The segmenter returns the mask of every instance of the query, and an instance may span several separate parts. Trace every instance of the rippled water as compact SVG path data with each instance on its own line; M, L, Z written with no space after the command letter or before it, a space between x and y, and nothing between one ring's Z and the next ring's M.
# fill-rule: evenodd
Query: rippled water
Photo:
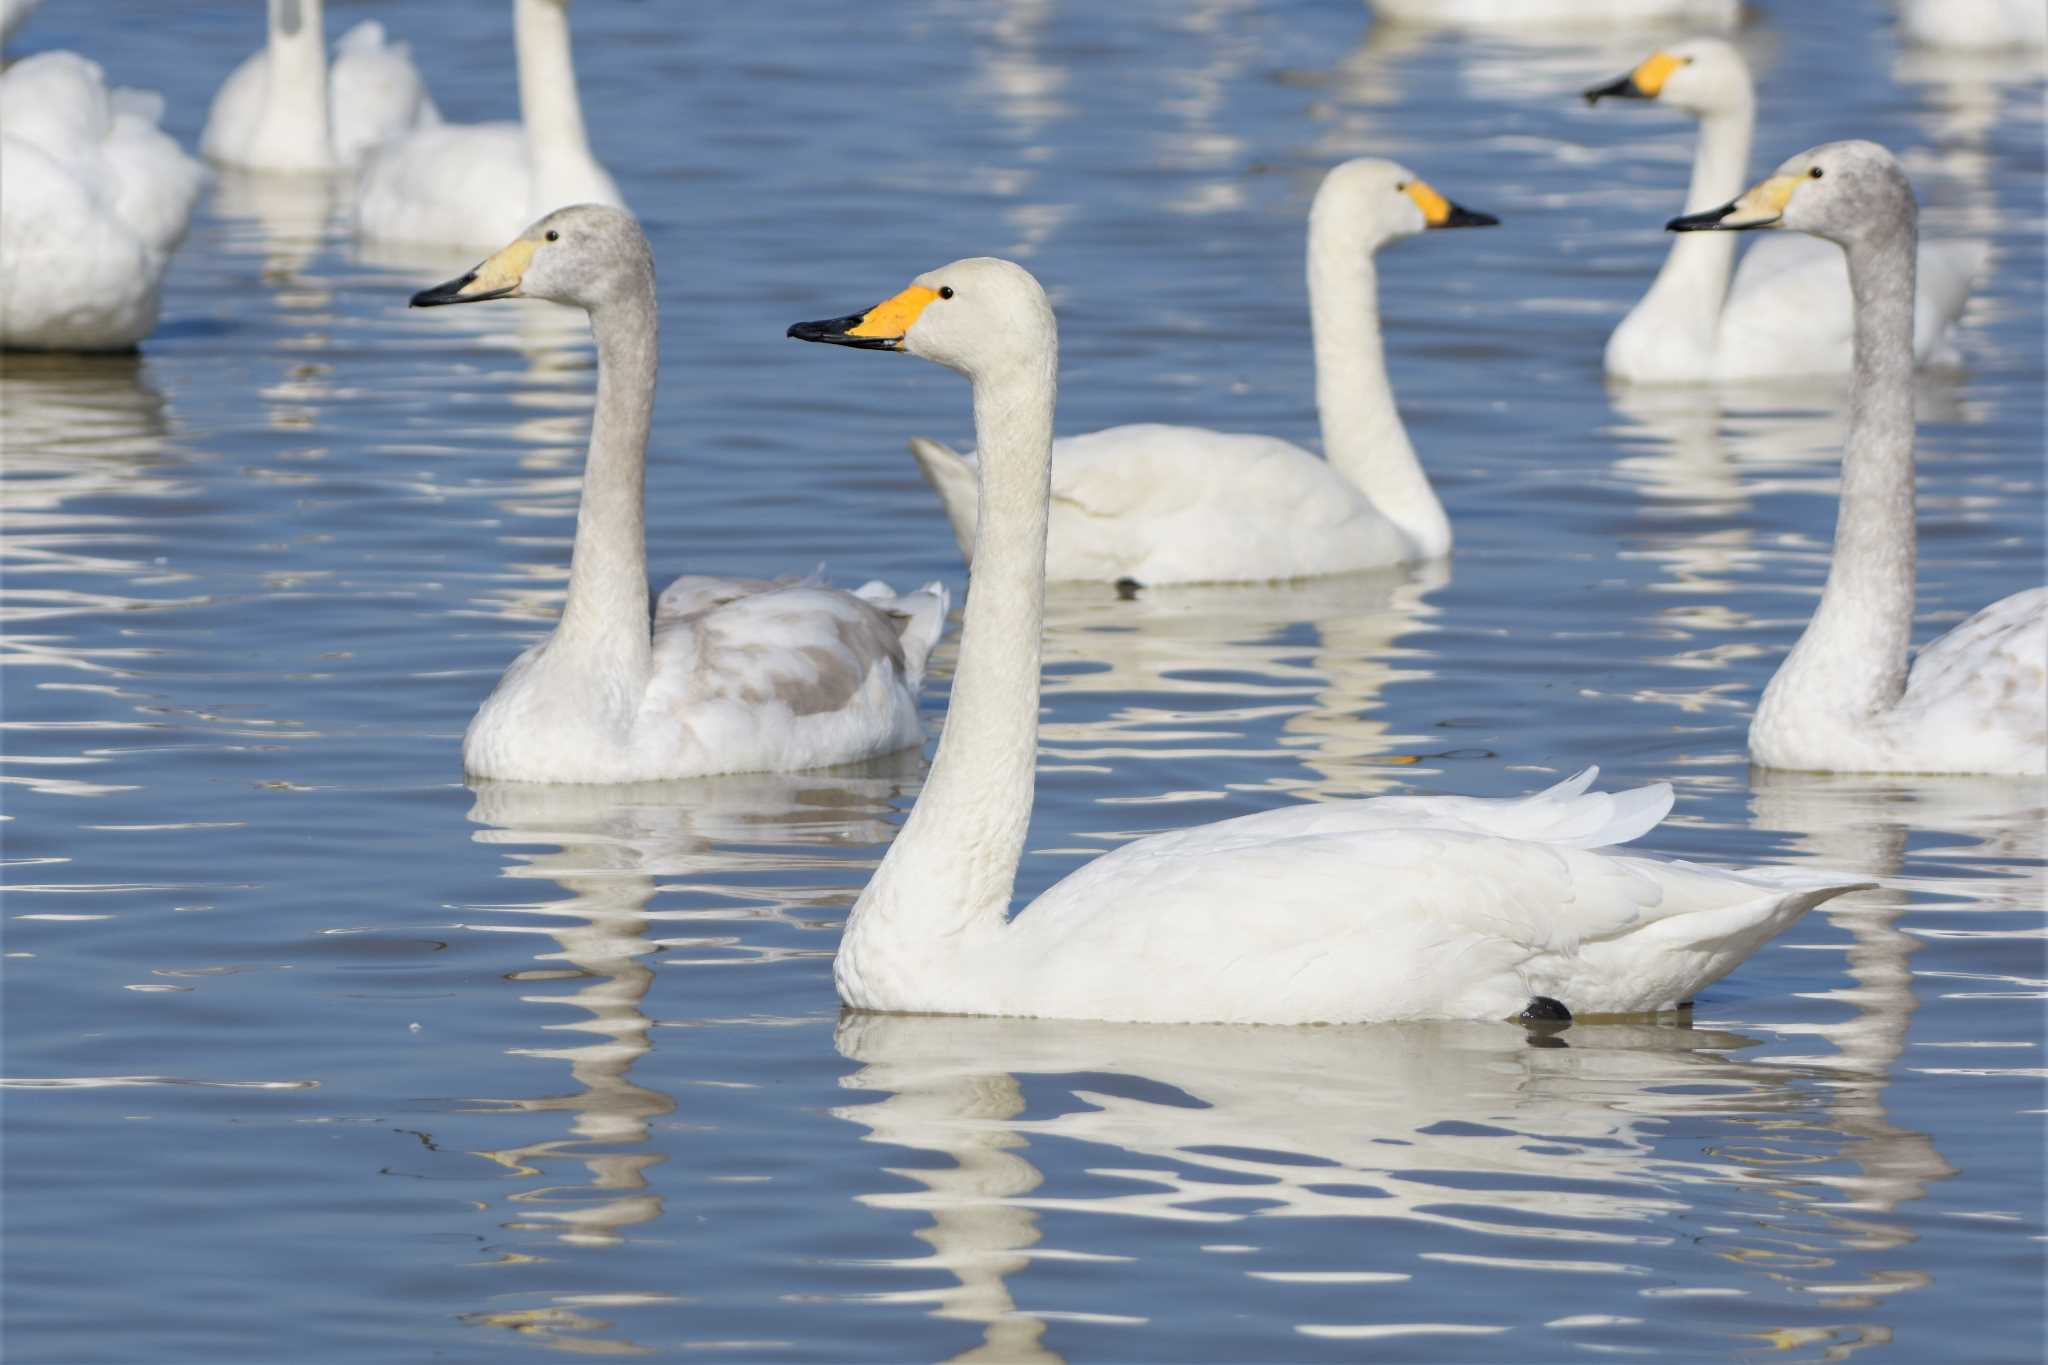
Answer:
M685 6L584 1L574 13L592 135L657 244L666 332L649 517L655 569L964 582L948 530L901 446L911 432L968 439L966 388L932 366L829 355L782 340L785 324L866 304L955 255L1016 254L1052 286L1064 326L1063 430L1151 417L1313 439L1300 237L1318 174L1345 154L1392 154L1504 227L1399 244L1385 258L1384 303L1396 389L1460 534L1447 570L1275 590L1052 594L1042 780L1023 894L1133 833L1303 800L1381 791L1518 792L1592 760L1615 782L1674 779L1679 811L1647 845L1683 857L1844 865L1888 881L1812 916L1701 1000L1696 1027L1577 1027L1544 1041L1506 1024L1281 1031L838 1016L828 966L844 911L917 791L918 755L847 772L612 790L465 787L457 740L478 699L560 603L593 376L579 319L536 304L408 314L405 295L466 261L365 257L342 232L327 191L220 177L172 273L163 328L137 359L5 361L6 1347L19 1361L501 1361L534 1349L694 1358L1200 1360L1682 1358L2032 1359L2043 1334L2043 791L2034 783L1766 776L1743 761L1746 717L1818 593L1832 517L1841 392L1607 393L1599 347L1659 261L1692 144L1682 117L1574 100L1654 44L1641 33L1509 42L1379 30L1345 0ZM2038 64L1942 62L1899 51L1883 4L1767 0L1741 41L1766 80L1757 167L1828 136L1878 137L1907 156L1931 233L1985 238L1996 252L1960 335L1968 369L1922 389L1922 637L2041 575L2043 91ZM168 98L170 128L191 143L213 85L258 38L254 6L101 2L47 5L16 50L72 45ZM336 3L329 31L372 13L412 40L449 117L509 113L510 35L486 5ZM943 717L950 643L925 710Z

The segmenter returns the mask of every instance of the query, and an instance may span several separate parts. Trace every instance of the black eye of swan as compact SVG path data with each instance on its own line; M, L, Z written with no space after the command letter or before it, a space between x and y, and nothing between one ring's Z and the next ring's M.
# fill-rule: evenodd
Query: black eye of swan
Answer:
M951 286L942 286L938 292L941 299L949 299L953 298L955 292Z
M1815 166L1809 172L1810 178L1817 179L1822 178L1823 172L1821 167Z
M559 240L560 234L558 230L549 229L545 234L545 241L552 242Z

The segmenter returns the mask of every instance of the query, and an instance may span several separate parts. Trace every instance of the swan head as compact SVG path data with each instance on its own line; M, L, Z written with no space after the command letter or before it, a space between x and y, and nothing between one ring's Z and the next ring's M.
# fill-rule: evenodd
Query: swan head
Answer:
M1359 158L1340 163L1327 173L1312 203L1309 230L1314 239L1350 239L1345 243L1369 254L1387 242L1433 229L1497 225L1495 216L1463 209L1399 163L1373 158Z
M622 298L652 296L654 274L651 249L641 228L628 212L604 205L582 204L555 210L528 228L521 236L463 275L412 295L411 307L432 307L509 298L543 299L595 310Z
M1051 307L1039 282L1023 267L998 257L965 258L921 275L902 291L867 310L832 319L792 324L786 335L801 340L868 349L900 351L926 358L975 379L1056 360L1056 326Z
M1701 37L1674 44L1649 55L1628 74L1583 92L1590 105L1604 98L1648 100L1701 115L1749 107L1754 104L1753 85L1748 65L1734 46L1720 39Z
M1846 245L1872 237L1880 237L1914 223L1916 211L1912 187L1897 159L1881 145L1864 140L1824 143L1786 160L1775 173L1726 205L1673 219L1666 225L1670 231L1737 230L1785 227Z

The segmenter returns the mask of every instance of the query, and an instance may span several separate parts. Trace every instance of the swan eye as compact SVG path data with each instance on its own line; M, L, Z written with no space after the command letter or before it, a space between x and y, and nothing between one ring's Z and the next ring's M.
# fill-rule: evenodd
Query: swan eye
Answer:
M1815 166L1810 169L1809 174L1810 178L1819 179L1823 177L1823 171L1821 167Z
M559 240L560 234L558 230L549 229L545 234L545 240L549 242L554 242Z
M954 297L955 292L951 286L941 286L938 292L940 298L948 300Z

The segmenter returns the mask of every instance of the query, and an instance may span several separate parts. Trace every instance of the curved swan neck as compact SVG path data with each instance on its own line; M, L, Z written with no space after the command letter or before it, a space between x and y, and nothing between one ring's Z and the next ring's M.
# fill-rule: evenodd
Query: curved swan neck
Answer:
M1916 562L1914 365L1912 339L1917 243L1915 211L1909 199L1899 219L1845 246L1854 310L1854 374L1833 553L1821 601L1809 626L1770 685L1759 713L1793 704L1861 718L1895 704L1904 692L1914 607Z
M1660 326L1698 332L1703 346L1712 350L1731 278L1737 234L1725 232L1676 233L1665 262L1640 306L1655 310ZM1683 211L1691 214L1729 202L1744 190L1754 122L1754 98L1746 92L1740 100L1701 115L1692 173Z
M1340 212L1311 210L1307 266L1319 419L1325 452L1332 466L1370 497L1375 506L1414 540L1420 553L1432 557L1447 552L1452 541L1448 518L1419 462L1402 423L1386 371L1379 322L1376 269L1370 252L1360 247L1355 229L1342 221Z
M651 629L645 556L644 473L658 367L658 324L652 276L643 285L590 311L599 367L595 412L579 507L566 604L551 648L601 656L610 676L644 680L651 667Z
M850 917L847 933L856 953L880 936L929 955L941 940L971 930L999 929L1006 917L1032 808L1040 689L1041 635L1057 353L1048 353L1042 363L975 379L974 406L980 478L978 514L960 646L943 733L916 806Z
M300 160L314 169L331 161L329 89L325 49L322 0L268 0L267 73L264 120L271 136L287 135L299 144Z
M573 64L567 5L563 0L516 0L515 35L522 118L536 184L543 185L591 159Z

